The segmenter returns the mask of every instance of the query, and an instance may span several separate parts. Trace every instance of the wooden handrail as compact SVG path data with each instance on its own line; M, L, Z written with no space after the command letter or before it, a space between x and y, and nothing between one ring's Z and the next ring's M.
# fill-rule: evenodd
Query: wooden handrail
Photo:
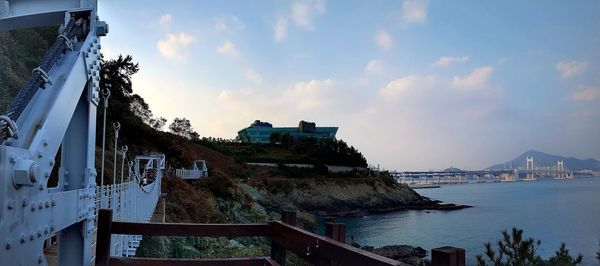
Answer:
M139 235L154 236L186 236L209 237L235 237L239 236L250 237L269 236L268 229L268 224L201 224L171 223L141 223L119 222L112 222L111 233L114 234Z
M264 266L269 265L274 266L278 266L280 265L269 257L243 258L208 259L171 259L141 258L133 258L111 257L109 262L111 266L153 266L163 266L167 265L178 266L199 266L197 265L206 266Z
M269 237L272 241L272 246L282 247L317 265L374 265L379 266L402 265L406 264L359 249L353 247L329 238L317 235L285 223L277 221L266 224L179 224L112 222L112 210L102 209L99 212L97 238L96 265L174 265L178 266L197 265L212 265L216 266L229 265L251 266L256 265L279 265L277 259L286 258L280 254L276 257L258 258L206 259L159 259L110 257L110 240L112 234L123 234L165 236L229 237L238 237L242 236L249 237ZM285 220L294 221L296 215L286 214Z

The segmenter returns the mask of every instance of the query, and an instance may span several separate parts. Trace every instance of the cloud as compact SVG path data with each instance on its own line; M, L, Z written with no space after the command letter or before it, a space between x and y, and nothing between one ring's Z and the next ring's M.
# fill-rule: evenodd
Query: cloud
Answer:
M600 99L600 88L590 87L586 87L588 88L582 88L575 92L571 95L571 99L578 102L586 102L593 101L599 99Z
M186 47L195 42L195 37L189 34L181 31L178 35L174 34L168 34L162 39L157 42L157 48L163 57L174 60L179 61L184 61L186 58L188 53Z
M383 30L380 30L375 36L375 42L382 48L386 50L390 50L392 47L393 42L391 37L389 33Z
M555 66L556 70L560 73L562 78L570 78L577 75L582 73L587 68L588 64L588 62L584 61L560 61L562 62L558 62Z
M225 32L235 30L241 30L245 29L245 25L244 23L240 21L238 17L234 15L224 16L226 17L217 18L216 17L215 22L214 29L217 31L221 31Z
M312 3L310 2L293 2L291 9L291 16L296 25L305 29L313 29L313 20L314 16L318 14L322 14L325 12L325 8L324 1L316 1Z
M165 13L167 14L162 15L159 20L159 24L162 26L167 27L171 25L172 21L172 15L169 13Z
M274 32L275 39L278 43L282 41L286 38L287 34L287 27L288 21L286 17L280 16L275 24L273 28Z
M427 11L429 4L430 0L404 0L402 5L401 16L402 21L406 23L421 23L426 22L427 18Z
M384 68L383 63L379 60L374 59L374 60L369 61L365 68L365 71L369 73L378 74L382 73Z
M405 96L412 91L422 89L426 89L431 87L436 81L435 77L431 76L410 75L405 77L394 80L388 83L386 87L382 88L379 92L381 96L388 97L394 97L402 95Z
M469 58L468 56L458 57L446 56L442 56L434 63L433 64L434 66L439 67L446 67L454 63L459 63L466 62Z
M228 40L229 41L225 41L221 46L216 47L216 51L221 54L234 58L238 58L240 53L236 46L232 42Z
M288 21L292 21L297 26L308 31L314 29L314 18L318 15L323 15L326 11L324 0L315 0L311 1L296 1L292 3L289 13L279 16L273 28L276 42L281 42L286 38L287 34Z
M256 83L260 83L262 80L262 76L254 70L252 68L248 68L245 72L245 76L248 80L253 82Z
M462 77L455 76L452 83L452 87L463 89L476 89L484 87L487 83L489 77L493 71L493 67L489 66L484 66L486 67L481 67L474 70L466 76L461 78Z

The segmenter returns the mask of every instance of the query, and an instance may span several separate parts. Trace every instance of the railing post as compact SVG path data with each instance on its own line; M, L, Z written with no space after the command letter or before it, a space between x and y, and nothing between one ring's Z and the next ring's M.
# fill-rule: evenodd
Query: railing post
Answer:
M96 249L96 265L103 266L107 266L109 262L110 253L111 247L111 234L112 214L112 210L108 209L99 209L98 220L97 240Z
M284 247L274 242L272 242L271 247L271 258L281 265L282 266L286 265L285 264L286 258L286 252ZM296 216L296 212L294 211L283 211L282 214L282 222L283 222L290 225L295 226L297 221Z
M329 222L327 223L326 224L326 231L325 236L334 240L345 244L345 224L343 223L339 223ZM320 265L327 265L336 266L340 265L337 261L331 260L330 261L326 261L319 264Z
M445 247L435 248L431 250L432 261L431 266L465 266L465 250L461 248L457 248L448 246L443 246Z
M342 243L345 243L345 224L343 223L335 223L329 222L327 223L326 224L326 237L327 237Z

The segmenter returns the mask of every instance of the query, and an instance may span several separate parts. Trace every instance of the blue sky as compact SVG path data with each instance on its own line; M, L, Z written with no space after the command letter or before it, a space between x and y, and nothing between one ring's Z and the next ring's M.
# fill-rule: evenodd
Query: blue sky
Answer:
M108 58L130 53L140 64L141 70L134 78L134 91L144 97L155 114L171 120L175 117L188 117L199 135L233 138L239 130L258 118L280 126L296 125L300 119L314 121L323 126L340 126L338 137L347 141L363 152L371 163L390 169L442 169L449 166L477 169L508 160L529 149L582 158L600 158L600 15L600 1L337 1L315 0L279 1L120 1L106 0L100 2L99 15L110 24L110 34L103 39L103 52Z

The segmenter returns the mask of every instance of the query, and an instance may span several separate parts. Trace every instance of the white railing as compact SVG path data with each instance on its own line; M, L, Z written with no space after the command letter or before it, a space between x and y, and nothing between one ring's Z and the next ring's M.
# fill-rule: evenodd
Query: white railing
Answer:
M196 160L193 164L192 169L176 169L175 173L177 177L178 177L185 180L193 180L201 178L208 177L208 171L205 160Z

